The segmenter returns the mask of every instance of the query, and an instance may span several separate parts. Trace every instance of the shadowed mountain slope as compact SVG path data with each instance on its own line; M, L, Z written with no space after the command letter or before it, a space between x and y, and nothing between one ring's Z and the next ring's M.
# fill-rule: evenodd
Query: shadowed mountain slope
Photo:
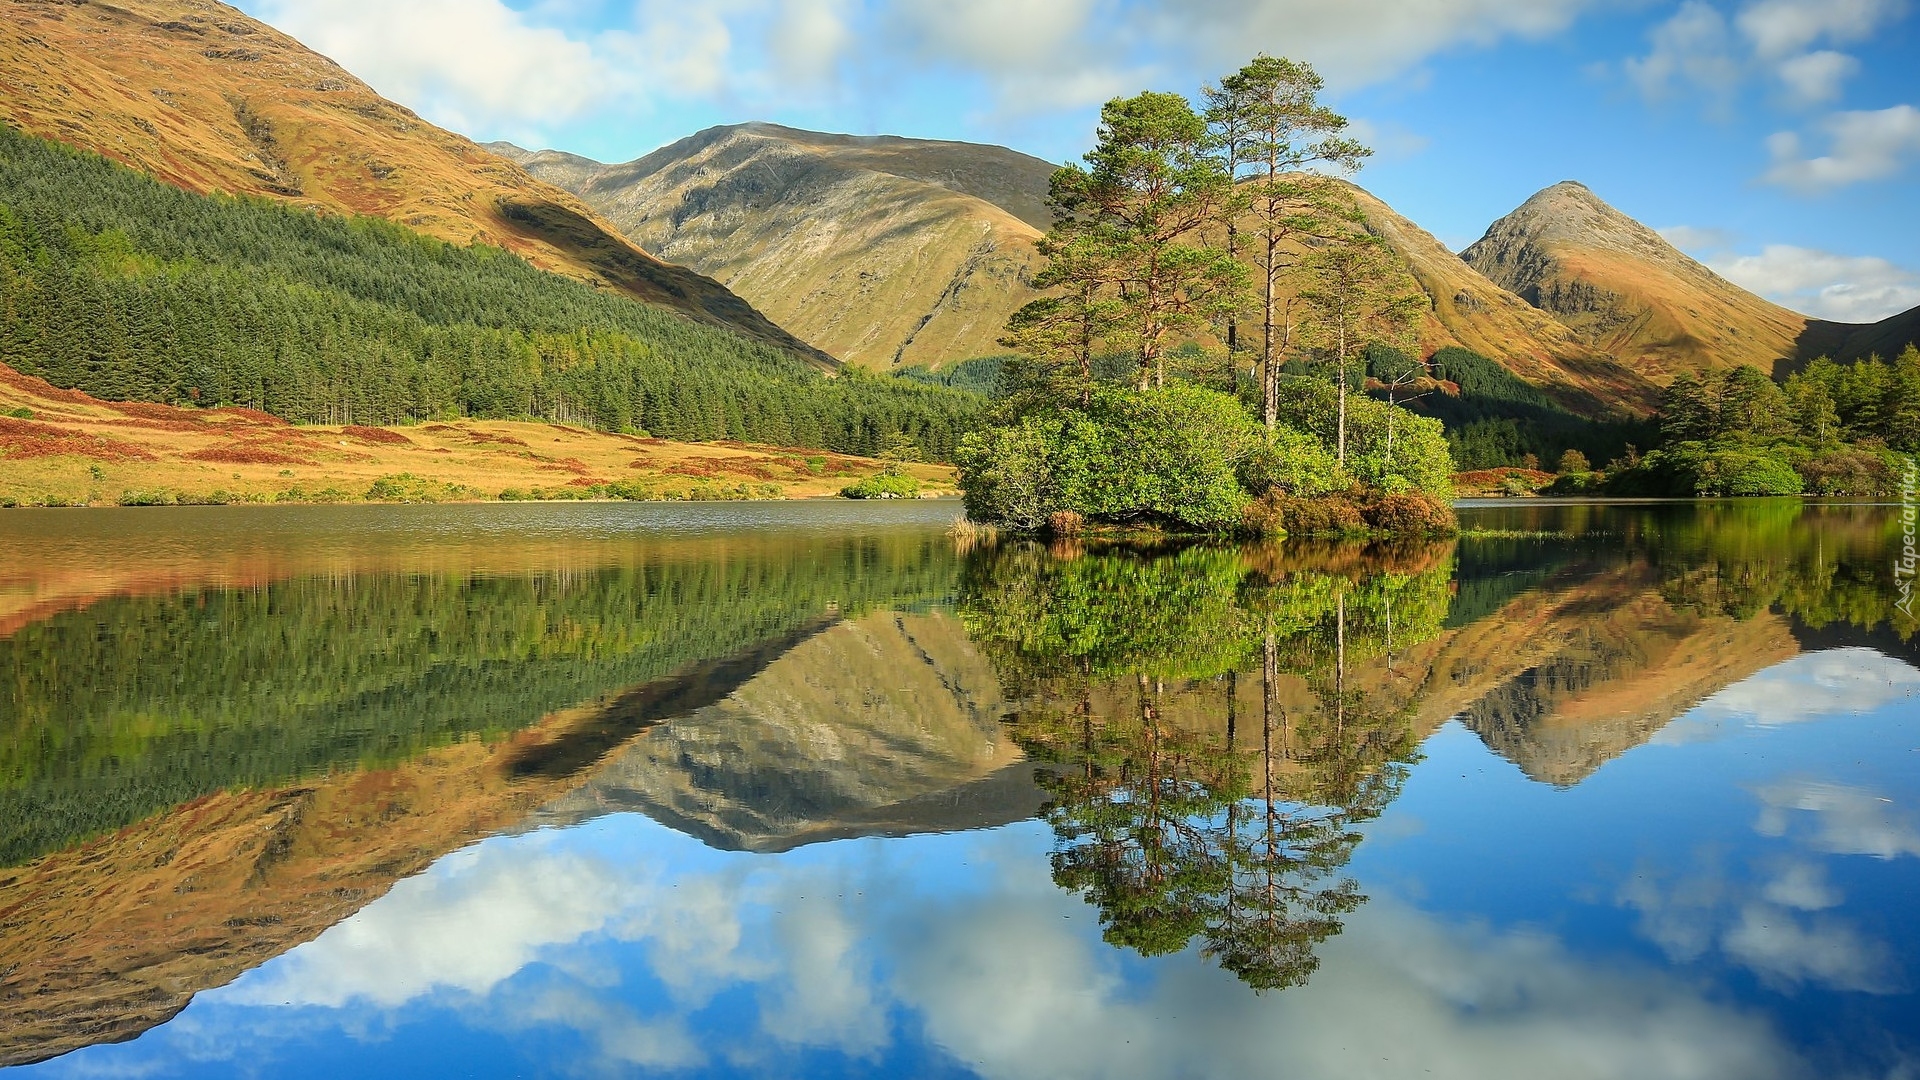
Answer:
M1033 243L1051 223L1044 202L1052 164L1001 147L889 137L830 135L758 123L707 129L626 164L607 165L555 151L533 153L502 143L491 148L520 162L531 174L574 192L649 251L716 277L804 339L850 363L876 368L918 364L932 366L1006 351L996 342L1009 315L1033 296L1026 283L1039 264Z
M1718 370L1749 364L1770 371L1778 360L1793 356L1810 320L1737 287L1678 250L1652 230L1605 203L1584 186L1570 180L1545 188L1492 226L1482 238L1463 252L1461 257L1488 278L1562 321L1583 340L1662 384L1680 373Z
M327 212L383 217L457 244L483 243L504 248L544 269L592 282L829 365L832 358L808 348L719 284L683 267L663 263L627 241L578 200L465 139L423 121L405 108L384 99L338 65L233 8L206 0L129 0L119 5L0 0L0 118L34 134L88 148L187 190L269 196Z
M1843 362L1876 355L1888 360L1895 357L1911 344L1920 344L1920 307L1916 307L1874 323L1864 325L1811 320L1799 340L1791 363L1782 363L1774 373L1782 376L1787 369L1797 369L1814 358L1824 356Z
M994 671L950 615L881 612L839 623L795 645L725 696L668 719L606 763L583 785L542 809L529 824L565 824L612 812L634 809L723 850L779 851L821 840L860 835L893 835L1000 824L1032 816L1042 800L1019 750L1001 732L1000 719L1008 708Z

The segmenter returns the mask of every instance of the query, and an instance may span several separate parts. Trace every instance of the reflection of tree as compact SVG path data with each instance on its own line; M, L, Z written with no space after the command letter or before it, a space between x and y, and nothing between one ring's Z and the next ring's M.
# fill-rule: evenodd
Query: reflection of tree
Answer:
M1057 884L1082 894L1100 910L1108 941L1151 956L1179 950L1198 939L1205 954L1258 990L1300 985L1316 970L1316 945L1342 930L1343 918L1366 900L1343 870L1360 840L1359 825L1379 815L1397 794L1415 746L1406 710L1377 685L1381 659L1392 679L1391 650L1434 636L1447 610L1450 559L1444 547L1420 555L1331 550L1318 571L1295 550L1197 548L1167 555L1124 551L1053 559L1034 547L980 553L969 568L966 614L972 632L1027 703L1012 720L1012 737L1045 768L1038 776L1051 797L1044 811L1058 838L1052 866ZM1243 681L1259 691L1257 740L1240 731ZM1370 664L1368 686L1351 677L1362 663Z

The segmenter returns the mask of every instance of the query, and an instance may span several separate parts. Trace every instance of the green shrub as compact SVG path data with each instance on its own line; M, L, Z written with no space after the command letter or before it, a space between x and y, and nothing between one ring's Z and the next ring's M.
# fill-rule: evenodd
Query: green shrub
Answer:
M1795 465L1807 494L1829 496L1880 496L1894 494L1898 487L1894 471L1884 455L1869 450L1851 447L1840 447L1811 455Z
M19 407L9 411L6 415L12 418L27 420L32 420L36 415L32 409L27 407Z
M180 500L174 492L164 489L154 491L123 491L118 500L120 506L161 506L174 505Z
M1448 501L1453 497L1451 476L1455 472L1441 422L1362 395L1348 394L1346 471L1360 483L1388 491L1420 491ZM1337 446L1337 387L1315 378L1287 377L1280 384L1280 421L1314 436L1330 450Z
M1142 392L1112 388L1098 390L1086 408L1034 414L966 436L957 455L969 516L976 521L1036 531L1057 511L1073 511L1092 523L1163 525L1198 531L1225 531L1237 526L1247 499L1236 471L1262 441L1263 434L1234 397L1190 385L1177 384Z
M1776 496L1801 494L1805 488L1802 479L1780 452L1753 445L1710 445L1697 442L1687 442L1648 455L1643 466L1656 475L1665 477L1668 494L1707 497Z
M874 499L917 498L921 489L921 483L917 478L904 472L889 468L844 487L839 494L848 499Z
M1314 436L1291 428L1282 427L1270 432L1261 432L1263 436L1240 466L1238 472L1240 482L1249 495L1258 497L1276 490L1287 495L1312 496L1346 488L1351 483L1337 466L1333 453Z

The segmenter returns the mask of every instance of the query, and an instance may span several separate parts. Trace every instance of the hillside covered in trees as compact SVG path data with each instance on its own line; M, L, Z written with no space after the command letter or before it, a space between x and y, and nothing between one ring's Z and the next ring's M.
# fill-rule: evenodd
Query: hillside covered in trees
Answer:
M946 456L981 406L978 396L920 383L850 373L831 379L789 353L530 266L506 251L457 247L380 220L324 215L254 198L208 197L181 191L92 155L0 128L0 361L55 384L112 399L246 406L302 422L377 424L450 417L539 418L680 439L732 439L868 453L903 435L934 459Z
M1822 358L1778 384L1754 367L1737 367L1706 378L1683 374L1667 388L1660 413L1661 447L1650 454L1612 465L1600 474L1566 469L1557 489L1635 495L1714 496L1778 495L1885 496L1898 493L1907 456L1920 452L1920 351L1910 344L1891 364L1874 355L1847 365Z

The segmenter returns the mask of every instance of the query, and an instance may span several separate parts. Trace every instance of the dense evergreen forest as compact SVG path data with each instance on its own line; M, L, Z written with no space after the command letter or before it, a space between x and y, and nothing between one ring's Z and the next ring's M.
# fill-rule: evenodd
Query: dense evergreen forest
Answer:
M799 359L725 331L540 270L499 249L457 247L380 220L323 215L256 198L207 197L175 189L99 157L0 127L0 361L54 383L110 399L249 406L300 422L383 424L438 418L538 418L692 440L728 438L868 454L904 433L930 458L944 460L981 407L977 395L919 382L851 372L829 379Z
M940 599L952 590L958 566L946 541L823 540L783 546L760 557L619 564L589 571L487 577L378 574L298 578L257 588L115 598L20 629L0 645L0 867L19 863L204 795L237 787L279 785L313 773L394 763L465 737L492 737L532 725L553 710L596 699L792 632L833 609L851 615L878 605L909 606Z
M1703 378L1683 374L1665 390L1659 416L1660 446L1646 456L1611 463L1598 473L1564 469L1556 489L1573 492L1600 490L1615 494L1724 497L1767 495L1887 496L1897 493L1911 455L1920 451L1920 351L1910 345L1891 364L1874 355L1844 366L1821 357L1780 384L1753 367L1741 367Z
M1442 420L1455 469L1468 470L1523 466L1530 457L1536 462L1554 463L1568 450L1576 450L1592 461L1610 461L1627 455L1629 446L1647 449L1658 441L1658 426L1652 421L1595 421L1570 412L1494 360L1458 346L1441 347L1423 363L1397 349L1377 343L1366 349L1367 375L1376 396L1390 397L1415 412ZM1458 392L1439 389L1432 381L1451 382Z

